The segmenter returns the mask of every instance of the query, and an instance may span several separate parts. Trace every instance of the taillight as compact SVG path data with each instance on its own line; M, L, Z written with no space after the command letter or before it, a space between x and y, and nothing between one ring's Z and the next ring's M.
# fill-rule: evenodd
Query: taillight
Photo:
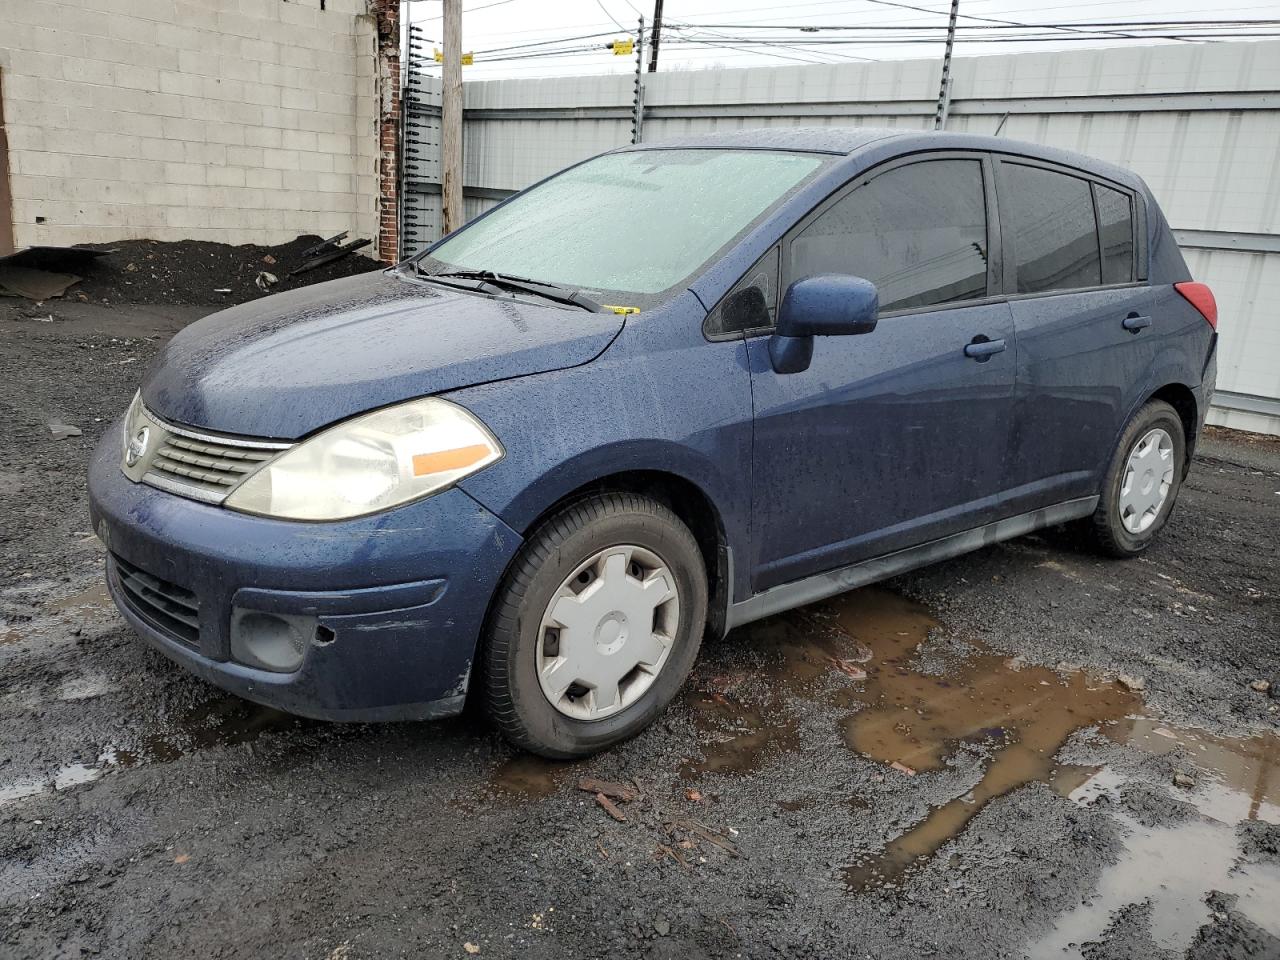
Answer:
M1215 331L1217 324L1217 307L1215 298L1210 288L1202 283L1188 281L1174 284L1174 288L1199 312Z

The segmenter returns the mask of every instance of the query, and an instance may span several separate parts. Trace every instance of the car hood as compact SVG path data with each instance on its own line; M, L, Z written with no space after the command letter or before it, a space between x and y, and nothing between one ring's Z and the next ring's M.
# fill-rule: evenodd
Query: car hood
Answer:
M348 416L395 402L497 380L566 368L589 362L606 348L623 326L622 316L483 296L412 281L392 272L376 272L276 294L213 314L184 328L163 348L143 379L142 398L147 407L164 420L212 431L266 438L295 439Z

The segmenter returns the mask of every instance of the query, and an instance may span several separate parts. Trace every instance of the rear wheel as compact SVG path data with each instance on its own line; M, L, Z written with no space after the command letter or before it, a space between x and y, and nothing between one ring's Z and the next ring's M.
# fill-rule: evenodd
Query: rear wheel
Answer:
M1135 556L1146 549L1168 520L1180 489L1186 448L1183 424L1177 412L1168 404L1161 401L1150 401L1134 416L1120 438L1105 477L1099 503L1088 525L1091 541L1101 552L1118 557Z
M503 734L516 746L548 757L564 759L588 755L633 736L654 720L670 702L695 660L706 618L707 584L702 555L691 532L669 509L646 497L625 493L600 494L569 506L549 518L531 535L500 587L485 638L485 692L489 713Z

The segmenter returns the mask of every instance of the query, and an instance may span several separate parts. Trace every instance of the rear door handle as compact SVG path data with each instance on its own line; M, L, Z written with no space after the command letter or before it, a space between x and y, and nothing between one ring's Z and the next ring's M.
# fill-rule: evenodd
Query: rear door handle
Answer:
M985 362L992 356L1005 350L1007 345L1005 339L990 340L980 335L964 347L964 355L980 362Z
M1124 328L1135 334L1152 325L1152 318L1149 316L1143 316L1133 313L1126 317L1122 322Z

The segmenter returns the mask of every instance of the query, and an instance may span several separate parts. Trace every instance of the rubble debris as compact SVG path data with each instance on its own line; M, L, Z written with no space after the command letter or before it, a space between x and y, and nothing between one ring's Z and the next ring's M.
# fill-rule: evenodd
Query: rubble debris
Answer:
M688 800L695 803L701 803L704 798L701 792L695 789L687 789L685 795Z
M856 680L865 680L867 676L867 671L851 660L829 657L828 661L834 668Z
M0 264L19 266L31 269L54 272L80 271L90 266L99 258L115 253L117 249L77 246L35 245L0 257Z
M634 801L638 795L638 790L629 784L606 781L590 777L583 777L578 780L577 788L581 791L598 794L627 803Z
M274 274L267 271L259 271L255 280L255 285L264 292L269 292L272 286L278 283L278 277Z
M341 242L348 236L348 231L344 231L339 234L324 240L306 249L301 255L304 263L290 272L289 276L299 275L348 256L355 251L371 244L372 240L368 238L358 238L345 244Z
M480 947L469 941L463 944L463 948L466 953L470 955L476 955L481 952Z
M1272 686L1271 682L1265 679L1259 679L1251 682L1250 687L1252 690L1260 693L1266 693L1270 690Z
M1122 673L1116 678L1120 686L1125 689L1132 692L1141 692L1145 687L1145 681L1141 678Z
M895 760L890 764L891 768L912 777L916 776L917 772L914 768Z
M690 818L676 818L669 823L667 829L668 835L673 837L681 832L693 835L721 849L733 857L740 858L745 857L736 845L726 835L716 831L707 826L700 821Z
M625 823L627 819L624 813L602 792L597 792L595 795L596 802L600 806L616 821Z
M59 423L52 423L48 425L54 440L59 440L82 435L82 430L75 426Z
M670 845L659 843L654 858L659 860L663 857L669 857L672 859L686 871L691 871L692 867L680 852Z
M1172 780L1175 786L1185 789L1193 789L1196 785L1196 780L1184 771L1180 770L1174 773Z
M62 296L69 287L81 281L80 272L89 267L99 258L116 251L81 247L65 247L44 245L28 247L0 258L0 295L8 295L41 301Z
M15 296L39 302L62 296L68 288L80 281L80 277L72 274L58 273L9 264L0 263L0 295Z

